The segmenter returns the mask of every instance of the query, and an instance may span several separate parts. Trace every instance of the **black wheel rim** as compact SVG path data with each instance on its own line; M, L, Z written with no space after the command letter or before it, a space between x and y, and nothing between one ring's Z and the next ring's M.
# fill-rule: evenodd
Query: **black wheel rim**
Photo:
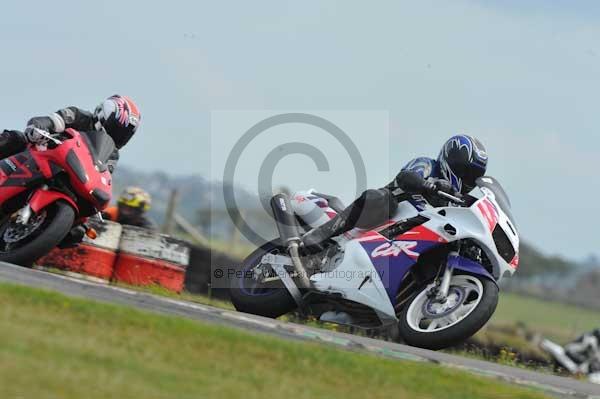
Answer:
M254 274L253 270L260 265L260 261L266 253L265 253L261 253L258 257L247 264L242 270L242 275L239 281L241 290L248 296L264 296L269 295L277 291L277 288L266 287L254 278ZM273 254L279 253L279 249L273 249L267 253Z
M46 210L42 210L40 213L32 215L27 224L18 223L15 218L8 218L2 221L0 228L0 253L7 253L23 247L37 238L45 229L45 228L52 218Z

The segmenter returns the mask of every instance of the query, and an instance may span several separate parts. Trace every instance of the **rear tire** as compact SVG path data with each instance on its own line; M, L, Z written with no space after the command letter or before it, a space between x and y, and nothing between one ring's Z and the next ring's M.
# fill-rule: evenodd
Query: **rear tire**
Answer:
M251 293L250 285L255 284L252 288L256 288L257 281L253 280L249 271L259 264L263 255L276 252L285 253L285 249L278 245L273 241L265 244L256 250L243 261L242 265L236 274L230 281L230 295L231 301L236 309L241 312L249 313L271 318L276 318L293 310L297 307L293 299L286 288L280 281L277 288L263 288L259 287Z
M28 240L18 247L5 252L4 249L5 242L3 237L10 223L8 219L4 220L0 226L0 243L2 246L0 249L0 262L12 263L28 267L31 267L35 261L47 254L60 243L72 228L75 218L75 211L70 205L63 201L58 201L43 209L47 212L45 221L34 231L31 233L31 237L26 237Z

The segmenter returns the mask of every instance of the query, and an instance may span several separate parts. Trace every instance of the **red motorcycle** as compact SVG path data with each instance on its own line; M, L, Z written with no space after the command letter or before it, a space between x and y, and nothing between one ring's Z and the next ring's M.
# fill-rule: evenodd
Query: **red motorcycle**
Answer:
M116 147L111 137L104 132L83 133L72 129L56 135L40 132L49 139L46 145L29 145L25 151L0 161L0 261L14 263L28 266L60 244L74 226L84 225L88 217L97 214L107 207L112 196L112 187L111 176L107 163ZM93 229L87 229L88 236L94 237Z

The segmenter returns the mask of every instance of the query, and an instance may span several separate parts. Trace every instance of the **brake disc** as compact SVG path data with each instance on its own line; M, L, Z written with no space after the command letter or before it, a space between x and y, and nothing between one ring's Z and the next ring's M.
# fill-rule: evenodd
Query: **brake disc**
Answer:
M6 243L14 243L18 242L27 237L32 233L38 229L45 220L46 216L46 212L44 211L32 217L27 224L18 223L17 221L11 221L8 226L4 232L3 237L3 241Z
M465 290L462 287L452 286L445 302L441 302L435 298L428 298L423 305L422 312L426 317L433 319L444 317L453 312L466 300Z

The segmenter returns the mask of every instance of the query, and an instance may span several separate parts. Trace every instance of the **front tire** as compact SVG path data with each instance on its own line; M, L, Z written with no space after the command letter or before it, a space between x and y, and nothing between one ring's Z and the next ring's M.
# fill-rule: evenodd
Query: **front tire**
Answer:
M293 299L287 290L280 281L273 285L267 286L260 283L252 278L252 270L259 265L262 257L268 253L285 253L285 249L273 242L268 242L256 250L244 260L240 269L230 281L230 299L237 311L263 316L271 318L276 318L289 312L295 309L296 305Z
M15 234L13 230L19 227L10 219L5 219L0 225L0 262L12 263L29 267L38 259L42 257L48 253L62 241L72 227L75 219L75 211L70 205L63 201L58 201L41 210L37 215L32 216L34 223L37 218L44 218L38 225L31 226L31 231L27 231L21 234L23 237Z
M456 274L452 278L447 302L443 304L427 295L431 286L426 286L414 294L404 307L399 316L399 326L400 334L408 345L435 350L446 348L460 343L474 334L482 328L492 316L497 306L499 290L495 282L481 276L465 274Z

